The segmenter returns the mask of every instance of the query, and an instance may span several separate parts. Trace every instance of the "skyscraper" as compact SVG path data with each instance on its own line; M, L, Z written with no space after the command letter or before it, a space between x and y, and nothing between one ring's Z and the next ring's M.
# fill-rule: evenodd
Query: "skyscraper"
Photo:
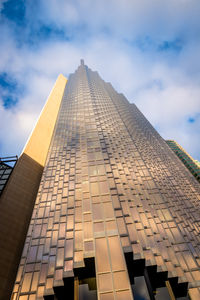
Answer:
M22 194L26 188L27 192L22 200L29 216L34 205L32 216L26 237L12 295L12 300L59 299L76 299L125 300L138 299L173 299L186 296L188 290L191 299L200 299L200 237L199 233L200 215L200 185L137 108L134 104L130 104L122 94L118 94L109 83L104 82L97 73L90 70L82 61L76 72L69 76L68 83L64 77L60 76L44 109L30 139L25 148L22 156L27 159L26 176L23 180L31 183L20 188ZM18 179L19 161L10 178ZM4 201L11 188L8 183L2 196ZM21 241L15 247L20 249L25 231L20 234ZM22 220L21 229L28 216ZM36 187L30 191L33 182Z
M169 146L176 154L179 158L190 171L196 178L200 183L200 163L196 160L195 160L179 145L176 141L172 140L168 140L166 141Z

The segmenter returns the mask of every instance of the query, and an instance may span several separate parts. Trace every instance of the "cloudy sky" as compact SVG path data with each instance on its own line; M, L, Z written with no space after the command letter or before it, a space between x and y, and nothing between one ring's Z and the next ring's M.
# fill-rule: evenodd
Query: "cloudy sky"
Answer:
M91 68L98 71L103 80L111 82L117 92L122 92L130 101L136 104L161 135L164 139L175 139L196 159L200 160L200 0L69 0L0 0L0 156L20 154L27 139L59 73L63 73L66 77L77 68L80 58L84 58L86 64Z

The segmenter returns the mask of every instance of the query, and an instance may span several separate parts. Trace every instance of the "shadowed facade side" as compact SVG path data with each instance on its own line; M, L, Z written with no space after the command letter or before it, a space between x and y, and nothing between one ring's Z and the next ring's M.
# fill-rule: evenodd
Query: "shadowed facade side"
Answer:
M47 153L57 116L66 83L66 79L64 76L60 75L49 97L41 115L18 161L0 198L0 299L2 300L9 299L11 294L24 243L32 213L41 177L43 171Z

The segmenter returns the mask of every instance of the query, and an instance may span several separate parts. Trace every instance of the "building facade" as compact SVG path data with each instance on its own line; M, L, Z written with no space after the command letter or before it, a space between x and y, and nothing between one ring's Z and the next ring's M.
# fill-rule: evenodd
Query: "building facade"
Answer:
M15 165L17 161L17 156L13 156L15 157L8 157L0 158L0 197L2 193L4 188L6 185L12 172L13 168Z
M172 140L166 140L166 141L169 146L176 154L179 158L189 170L196 178L200 183L200 162L197 162L199 161L193 159L176 141Z
M101 300L158 299L172 299L183 297L195 300L200 299L200 185L133 103L131 105L124 96L116 92L110 84L103 81L96 72L92 71L82 62L74 74L70 75L68 81L63 77L58 80L44 110L23 153L29 156L41 166L37 174L35 188L39 187L36 198L32 203L33 211L25 241L11 298L13 300L62 299L97 299ZM49 110L53 113L53 126L49 117L48 106L53 104L55 98L57 105ZM40 138L49 123L52 127ZM3 196L9 193L9 184L4 191ZM31 199L36 195L34 189Z

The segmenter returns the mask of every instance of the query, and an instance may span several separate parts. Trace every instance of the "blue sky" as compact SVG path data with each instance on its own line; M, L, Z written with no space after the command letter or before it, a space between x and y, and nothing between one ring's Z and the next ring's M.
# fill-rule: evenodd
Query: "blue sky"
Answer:
M112 83L116 90L123 93L129 101L135 103L159 132L164 139L174 139L179 143L196 159L200 160L200 30L200 0L139 0L66 0L0 0L0 108L0 156L20 154L57 77L60 72L67 76L77 68L80 58L84 58L86 64L91 68L98 71L103 79Z

